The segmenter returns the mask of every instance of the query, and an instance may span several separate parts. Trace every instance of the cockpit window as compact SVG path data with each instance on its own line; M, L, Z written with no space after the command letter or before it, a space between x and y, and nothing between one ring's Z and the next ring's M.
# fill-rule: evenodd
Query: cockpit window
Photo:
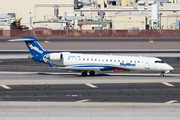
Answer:
M155 63L166 63L163 61L155 61Z

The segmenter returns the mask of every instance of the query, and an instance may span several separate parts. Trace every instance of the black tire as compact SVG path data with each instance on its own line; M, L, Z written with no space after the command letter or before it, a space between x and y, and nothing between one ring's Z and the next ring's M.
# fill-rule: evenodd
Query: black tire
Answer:
M87 76L87 72L82 72L81 75L83 76Z
M94 71L90 71L89 74L90 76L94 76L95 74L95 72Z
M164 77L166 75L162 74L161 73L161 77Z

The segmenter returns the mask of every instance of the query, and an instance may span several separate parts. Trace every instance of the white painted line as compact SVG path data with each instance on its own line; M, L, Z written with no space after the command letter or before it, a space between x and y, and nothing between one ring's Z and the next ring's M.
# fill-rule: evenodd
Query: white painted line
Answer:
M162 84L164 84L168 86L176 86L174 85L173 85L167 82L162 82Z
M6 89L11 89L11 88L5 85L0 85L2 87Z
M78 97L78 95L70 95L73 97Z
M98 88L98 87L89 83L86 83L84 84L93 88Z
M177 100L170 100L172 101L164 102L168 104L178 102Z
M76 103L80 103L90 101L90 99L86 99L84 100L76 101Z

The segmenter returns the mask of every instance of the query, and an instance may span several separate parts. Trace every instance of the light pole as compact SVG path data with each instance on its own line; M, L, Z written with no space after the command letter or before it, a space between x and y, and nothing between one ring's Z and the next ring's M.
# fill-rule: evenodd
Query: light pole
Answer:
M159 24L161 30L161 17L162 13L158 14L160 15L160 19Z

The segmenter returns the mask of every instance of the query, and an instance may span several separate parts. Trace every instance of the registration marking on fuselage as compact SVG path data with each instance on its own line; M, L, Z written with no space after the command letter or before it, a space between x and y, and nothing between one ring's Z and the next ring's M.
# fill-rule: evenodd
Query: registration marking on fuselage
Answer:
M162 82L162 84L164 84L168 86L176 86L174 85L173 85L167 82Z
M0 85L2 87L6 89L12 89L6 85L2 85L4 84Z
M85 85L86 85L93 88L98 88L98 87L89 83L85 83Z

